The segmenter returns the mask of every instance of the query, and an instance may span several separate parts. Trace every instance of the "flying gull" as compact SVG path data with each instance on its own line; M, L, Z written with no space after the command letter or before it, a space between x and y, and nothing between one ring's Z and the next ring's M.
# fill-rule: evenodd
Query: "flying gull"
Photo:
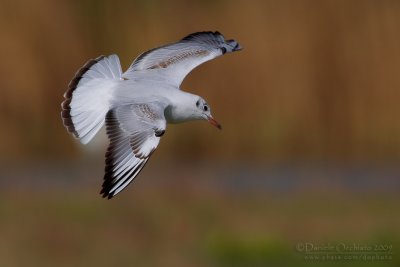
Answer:
M195 32L174 43L155 48L143 53L136 58L126 72L122 72L118 55L102 56L88 61L76 74L70 83L64 97L61 114L64 127L84 144L88 143L104 124L110 143L106 152L104 180L100 194L104 197L111 198L123 190L140 172L158 145L161 137L165 132L167 123L177 123L194 120L206 120L221 130L221 125L212 117L210 107L202 97L180 90L180 85L187 74L193 69L201 64L224 54L241 50L241 46L234 40L226 40L220 32Z

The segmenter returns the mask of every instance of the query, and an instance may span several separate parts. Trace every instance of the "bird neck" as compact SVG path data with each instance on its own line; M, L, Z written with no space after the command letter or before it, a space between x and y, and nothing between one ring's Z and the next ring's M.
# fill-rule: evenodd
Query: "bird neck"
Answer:
M198 97L194 95L180 90L170 98L171 104L167 108L165 114L166 118L169 123L179 123L194 120L201 119L196 117L196 106L195 104Z

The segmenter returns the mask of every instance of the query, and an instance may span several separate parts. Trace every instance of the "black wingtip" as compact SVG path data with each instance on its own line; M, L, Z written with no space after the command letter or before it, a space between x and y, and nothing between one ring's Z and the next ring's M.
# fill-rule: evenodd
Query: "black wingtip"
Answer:
M112 198L114 195L115 194L110 193L110 185L105 181L107 181L106 179L103 183L102 188L100 192L100 193L102 196L102 198L108 199L108 200Z
M102 195L102 198L109 200L114 197L114 194L111 194L104 189L106 188L102 188L101 192L100 190L100 195Z
M192 41L200 43L210 44L219 47L221 51L222 55L232 52L239 51L243 49L239 43L233 39L225 40L224 36L218 31L213 32L211 31L203 31L201 32L196 32L188 35L181 40L184 41Z
M239 51L243 50L243 47L238 43L236 43L236 45L233 50L234 51Z
M238 42L232 39L228 40L226 40L226 43L231 47L232 51L233 52L242 50L243 48Z

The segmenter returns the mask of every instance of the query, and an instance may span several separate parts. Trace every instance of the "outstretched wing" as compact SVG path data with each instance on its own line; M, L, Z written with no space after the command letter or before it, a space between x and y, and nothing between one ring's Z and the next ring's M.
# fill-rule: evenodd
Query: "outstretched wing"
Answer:
M218 32L199 32L188 35L178 42L153 49L143 53L135 59L131 66L122 76L127 79L134 79L143 75L149 78L151 74L155 79L159 79L179 87L185 77L192 69L205 62L227 53L242 50L241 46L234 40L225 40L222 34Z
M110 144L106 154L106 163L104 181L102 187L101 194L105 197L111 198L124 189L139 173L145 165L153 152L158 146L160 138L165 133L166 123L164 116L164 109L166 105L160 102L152 102L143 104L133 104L116 107L107 113L105 121L107 134L110 140Z

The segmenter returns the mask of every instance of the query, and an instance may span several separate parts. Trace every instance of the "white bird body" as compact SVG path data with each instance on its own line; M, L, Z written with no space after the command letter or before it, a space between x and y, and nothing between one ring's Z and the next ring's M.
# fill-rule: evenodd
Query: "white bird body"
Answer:
M110 143L106 155L106 164L104 180L101 194L105 197L112 198L127 186L140 172L157 146L161 137L165 131L167 123L178 123L193 120L207 120L216 127L221 128L211 115L211 111L205 100L196 95L180 90L180 85L185 77L192 69L206 61L227 53L241 50L240 44L233 40L227 40L218 32L199 32L188 35L178 42L150 50L137 57L127 71L123 73L120 64L118 56L112 55L107 57L103 56L88 61L76 74L64 96L65 100L62 104L62 117L65 128L84 144L88 143L105 123Z
M157 81L147 81L139 82L132 80L122 80L116 84L110 103L111 108L121 105L122 102L128 104L133 102L140 103L147 103L156 100L166 104L165 120L166 119L168 123L179 123L187 121L201 119L196 116L193 110L193 108L199 96L181 90L174 86L167 86L161 82Z

